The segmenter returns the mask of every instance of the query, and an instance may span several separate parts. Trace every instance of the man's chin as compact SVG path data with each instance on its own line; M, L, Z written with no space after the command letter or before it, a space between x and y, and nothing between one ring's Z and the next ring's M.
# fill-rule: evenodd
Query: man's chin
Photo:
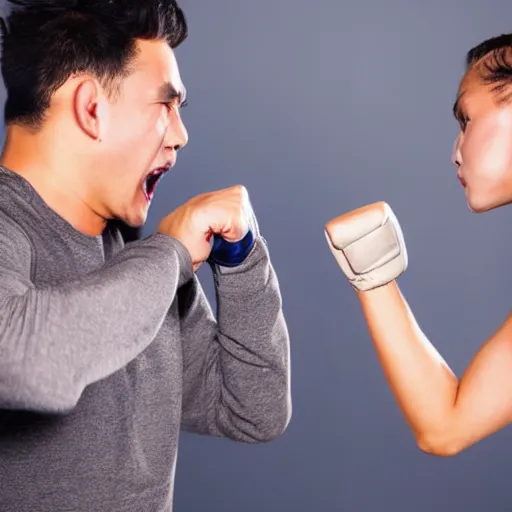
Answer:
M126 224L130 227L134 229L138 229L142 228L145 224L147 220L147 212L144 213L139 215L134 217L134 218L127 219Z
M148 209L140 208L142 209L131 211L133 212L127 212L121 220L123 222L130 228L134 229L138 229L142 228L145 224L147 220L148 214Z

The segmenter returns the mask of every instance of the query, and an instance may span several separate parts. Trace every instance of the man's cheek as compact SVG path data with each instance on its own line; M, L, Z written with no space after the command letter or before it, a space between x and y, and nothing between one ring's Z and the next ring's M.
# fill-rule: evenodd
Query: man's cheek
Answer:
M166 115L164 111L159 117L157 120L155 128L156 138L157 136L160 140L164 137L169 126L169 119L167 115Z

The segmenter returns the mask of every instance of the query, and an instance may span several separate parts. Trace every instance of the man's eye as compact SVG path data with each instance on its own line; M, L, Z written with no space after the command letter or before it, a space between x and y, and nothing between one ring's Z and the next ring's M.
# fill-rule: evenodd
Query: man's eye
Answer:
M186 100L180 104L174 100L169 102L164 102L164 104L169 111L178 109L186 107L188 104Z

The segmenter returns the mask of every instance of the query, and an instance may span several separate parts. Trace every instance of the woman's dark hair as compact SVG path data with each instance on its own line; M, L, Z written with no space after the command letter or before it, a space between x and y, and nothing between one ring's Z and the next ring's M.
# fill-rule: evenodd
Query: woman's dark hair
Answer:
M484 84L493 85L493 90L497 95L497 99L500 104L509 101L512 97L512 93L509 87L512 83L512 34L502 34L502 35L485 40L470 50L466 56L466 67L468 71L475 66Z

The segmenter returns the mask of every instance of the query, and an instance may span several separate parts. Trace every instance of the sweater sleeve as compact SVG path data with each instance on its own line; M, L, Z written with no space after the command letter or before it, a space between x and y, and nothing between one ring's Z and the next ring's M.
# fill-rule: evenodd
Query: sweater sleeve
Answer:
M129 363L151 343L163 322L179 286L193 276L192 262L185 248L175 239L159 234L129 244L101 268L77 280L62 285L38 287L31 280L32 247L24 232L8 218L0 215L0 408L58 413L66 413L74 408L86 386L109 376Z
M282 300L278 280L270 259L266 243L259 235L253 250L243 264L234 268L223 268L212 265L217 298L217 314L215 318L197 278L187 283L179 292L179 302L183 311L182 334L184 369L183 412L182 429L193 433L225 437L238 441L250 443L269 442L284 432L291 418L289 335L282 307Z

